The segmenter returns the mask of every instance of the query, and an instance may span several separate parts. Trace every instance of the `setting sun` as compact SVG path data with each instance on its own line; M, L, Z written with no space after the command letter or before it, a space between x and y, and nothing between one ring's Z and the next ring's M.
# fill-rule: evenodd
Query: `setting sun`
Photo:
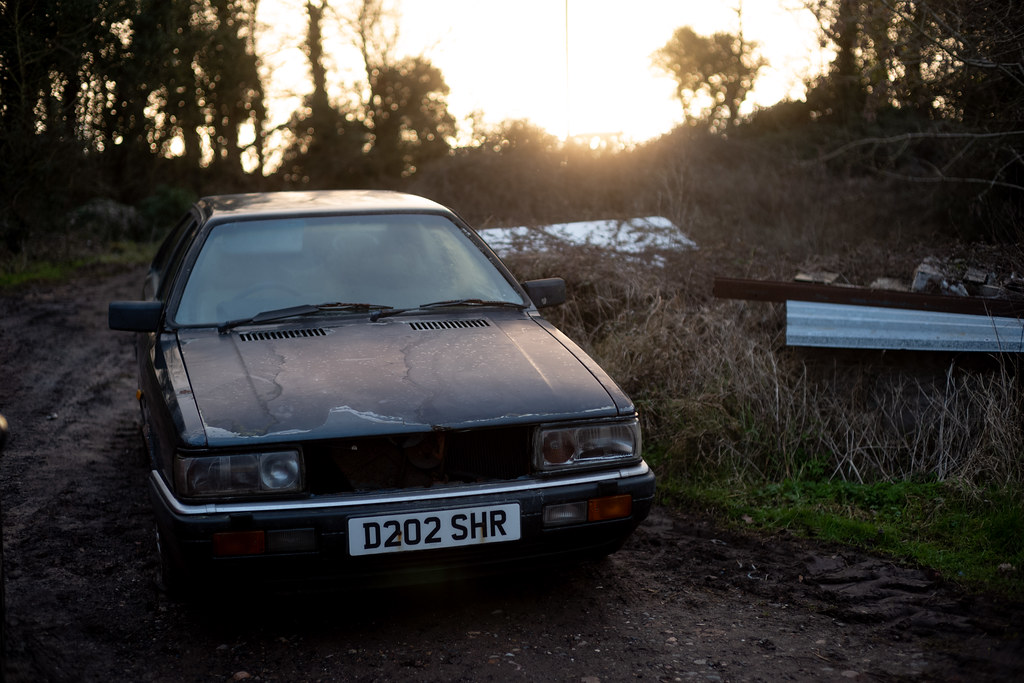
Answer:
M651 54L665 44L678 26L692 26L698 33L738 32L741 27L736 0L688 3L665 0L634 0L625 11L622 3L611 0L523 0L515 4L458 0L427 2L407 0L394 6L400 14L398 55L423 55L442 71L449 87L448 108L461 123L475 111L489 124L508 119L527 119L559 137L612 135L638 142L666 133L683 120L682 106L674 97L674 80L651 65ZM756 41L769 63L750 98L755 104L770 104L784 98L802 96L804 76L820 69L814 19L805 11L786 10L781 1L743 4L742 29L746 39ZM271 111L292 112L308 78L305 57L300 48L306 26L304 4L296 0L265 0L261 4L262 43L272 47L264 59L268 74L268 95L281 105ZM343 97L343 84L351 85L363 77L360 57L337 31L337 23L325 23L326 43L336 96Z

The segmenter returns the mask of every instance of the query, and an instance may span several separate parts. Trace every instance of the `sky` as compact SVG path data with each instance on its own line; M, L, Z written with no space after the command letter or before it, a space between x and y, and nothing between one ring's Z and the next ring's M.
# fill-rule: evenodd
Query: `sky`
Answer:
M400 12L398 56L423 55L441 70L450 89L448 108L461 122L474 111L483 113L486 123L495 124L507 119L527 119L559 137L610 134L638 142L664 134L683 121L682 105L674 97L674 79L652 66L651 55L669 40L677 27L689 26L701 34L738 31L737 0L391 0ZM787 97L802 97L804 76L821 68L825 58L818 47L814 21L807 11L786 10L795 0L743 0L743 33L748 40L757 41L771 66L762 73L752 99L765 106ZM301 46L307 24L303 0L261 0L258 18L263 25L258 48L265 61L272 117L285 119L308 89L308 65ZM330 22L323 27L336 96L340 96L362 76L362 61ZM333 0L332 7L345 8L350 0Z

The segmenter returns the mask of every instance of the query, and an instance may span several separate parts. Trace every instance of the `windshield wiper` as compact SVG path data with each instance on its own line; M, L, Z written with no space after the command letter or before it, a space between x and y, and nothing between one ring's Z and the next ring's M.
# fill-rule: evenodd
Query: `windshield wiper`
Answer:
M366 311L373 310L380 311L394 308L390 306L366 303L334 302L329 302L316 305L308 304L265 311L250 317L228 321L218 325L218 333L223 334L237 326L248 324L260 324L295 317L299 317L323 312L340 311Z
M487 300L476 298L466 298L462 299L445 300L427 303L411 308L390 309L375 311L369 319L374 322L383 317L387 317L411 311L428 310L438 308L461 307L509 307L522 310L529 307L521 302L513 302L501 300Z
M477 298L463 298L465 299L446 300L438 301L420 305L419 308L424 309L467 306L476 307L512 307L525 310L528 306L520 302L513 302L501 300L485 300Z

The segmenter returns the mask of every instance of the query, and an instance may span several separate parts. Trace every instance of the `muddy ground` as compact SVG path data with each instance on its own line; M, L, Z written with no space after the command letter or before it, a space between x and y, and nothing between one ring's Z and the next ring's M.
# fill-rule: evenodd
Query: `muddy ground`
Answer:
M15 430L2 464L7 611L7 681L427 681L538 680L548 681L1009 680L1024 677L1024 607L962 593L928 571L900 566L844 548L826 547L784 536L735 535L696 515L658 508L619 553L601 562L555 572L401 590L298 596L252 594L205 604L179 604L161 593L136 422L131 336L106 330L106 304L112 298L132 298L139 290L142 271L94 273L69 284L33 287L0 295L0 406Z

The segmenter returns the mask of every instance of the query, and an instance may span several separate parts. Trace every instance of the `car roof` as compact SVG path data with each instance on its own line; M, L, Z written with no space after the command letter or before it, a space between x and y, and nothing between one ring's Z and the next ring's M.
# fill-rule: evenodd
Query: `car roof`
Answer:
M391 191L377 190L326 190L318 191L272 192L206 196L196 202L206 221L215 216L219 218L245 218L303 214L422 212L453 214L448 208L425 198L414 195Z

